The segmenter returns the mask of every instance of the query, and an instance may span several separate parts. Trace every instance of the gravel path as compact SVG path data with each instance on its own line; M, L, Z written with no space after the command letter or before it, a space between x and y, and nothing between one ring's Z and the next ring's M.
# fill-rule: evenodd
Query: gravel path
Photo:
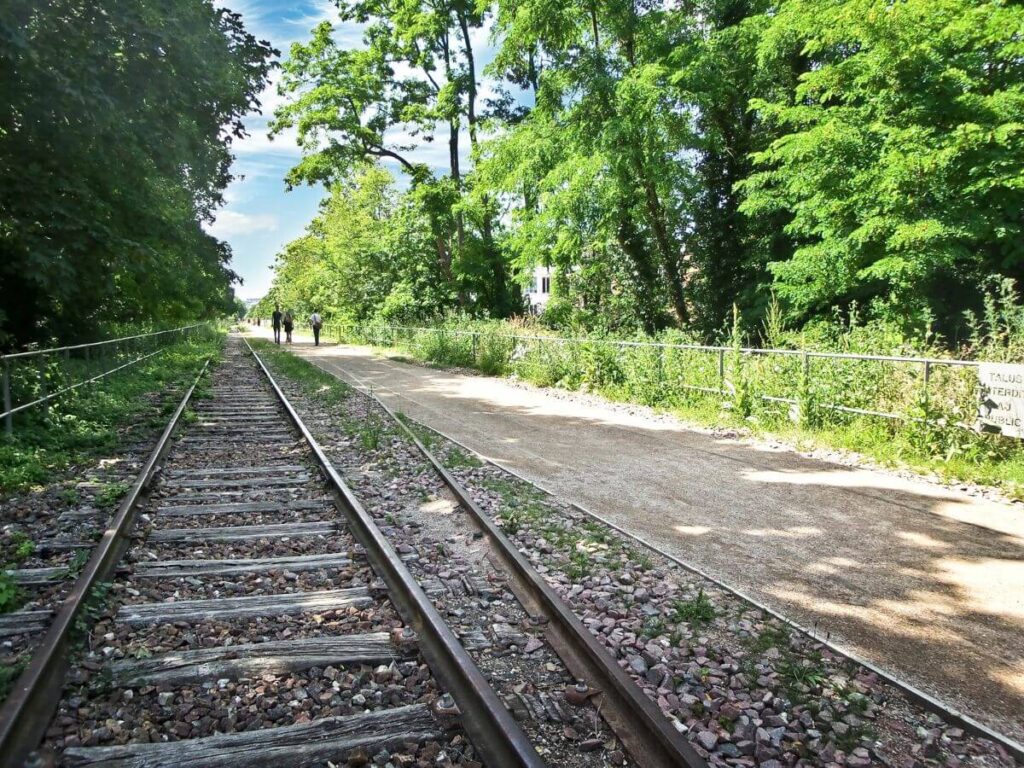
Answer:
M670 418L584 398L518 386L507 381L436 370L382 359L362 348L326 346L315 349L301 342L293 348L339 376L355 376L395 409L444 432L569 501L579 503L798 622L1015 739L1024 737L1024 508L884 472L856 469L800 456L793 452L691 430Z

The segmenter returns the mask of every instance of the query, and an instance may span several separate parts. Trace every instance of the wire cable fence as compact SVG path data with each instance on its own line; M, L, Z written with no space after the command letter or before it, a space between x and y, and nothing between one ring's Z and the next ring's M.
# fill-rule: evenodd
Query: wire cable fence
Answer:
M60 397L140 363L161 353L174 343L206 333L210 327L209 322L89 343L26 351L0 355L0 386L3 409L0 413L6 435L12 435L14 426L13 416L37 407L41 407L46 416L52 402Z
M494 374L514 374L540 385L561 385L571 389L609 388L627 399L650 405L675 405L694 397L722 397L725 406L745 417L764 409L782 410L795 422L809 424L867 416L893 421L938 423L973 429L978 406L978 361L958 359L620 340L585 337L565 337L486 330L459 330L450 327L331 323L322 330L325 339L404 348L418 359L478 369Z

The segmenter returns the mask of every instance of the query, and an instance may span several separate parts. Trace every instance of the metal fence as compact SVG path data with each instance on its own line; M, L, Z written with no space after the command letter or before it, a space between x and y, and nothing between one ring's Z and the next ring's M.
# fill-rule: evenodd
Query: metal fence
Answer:
M182 327L95 342L0 355L0 389L2 389L3 409L0 416L4 421L5 432L9 435L13 433L13 416L38 406L47 411L51 402L61 396L135 365L164 351L169 344L191 336L208 327L207 322Z
M447 352L468 366L476 367L484 354L495 354L494 347L504 345L496 354L507 354L507 371L527 370L531 364L548 365L564 374L563 381L605 378L614 385L644 393L649 403L671 401L674 393L690 392L736 399L745 394L755 401L789 407L791 418L800 419L813 410L905 421L927 421L937 418L965 427L972 427L978 402L977 361L958 359L774 349L551 336L433 327L371 324L327 324L323 332L325 338L357 340L381 346L448 347Z

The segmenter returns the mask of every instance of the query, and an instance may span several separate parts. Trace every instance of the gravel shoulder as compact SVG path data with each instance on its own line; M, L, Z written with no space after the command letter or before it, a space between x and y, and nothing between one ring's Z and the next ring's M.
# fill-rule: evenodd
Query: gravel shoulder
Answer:
M295 345L294 349L342 378L358 379L395 409L454 438L568 501L580 504L873 663L1017 740L1024 738L1024 514L1021 504L1008 504L919 480L807 458L791 451L695 431L670 418L517 386L507 381L440 371L383 359L360 347Z

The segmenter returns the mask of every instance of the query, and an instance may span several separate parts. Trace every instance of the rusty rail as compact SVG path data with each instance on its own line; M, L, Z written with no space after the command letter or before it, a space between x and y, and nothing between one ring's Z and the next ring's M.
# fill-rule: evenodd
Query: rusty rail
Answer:
M68 669L74 644L76 622L95 587L109 577L127 548L128 536L135 522L136 505L158 470L159 463L169 447L171 437L199 382L209 366L209 359L184 395L131 488L121 502L102 537L56 614L40 646L35 650L29 663L0 709L0 768L17 768L23 765L28 755L37 745L43 736L61 696L63 678Z
M420 640L420 649L433 672L453 696L460 709L462 725L488 765L510 768L541 768L546 765L508 710L504 706L479 669L382 533L345 483L281 389L260 357L245 340L246 345L263 371L288 415L310 447L330 485L338 504L344 510L352 533L363 547L374 570L387 584L389 597L396 605L406 622L416 630Z

